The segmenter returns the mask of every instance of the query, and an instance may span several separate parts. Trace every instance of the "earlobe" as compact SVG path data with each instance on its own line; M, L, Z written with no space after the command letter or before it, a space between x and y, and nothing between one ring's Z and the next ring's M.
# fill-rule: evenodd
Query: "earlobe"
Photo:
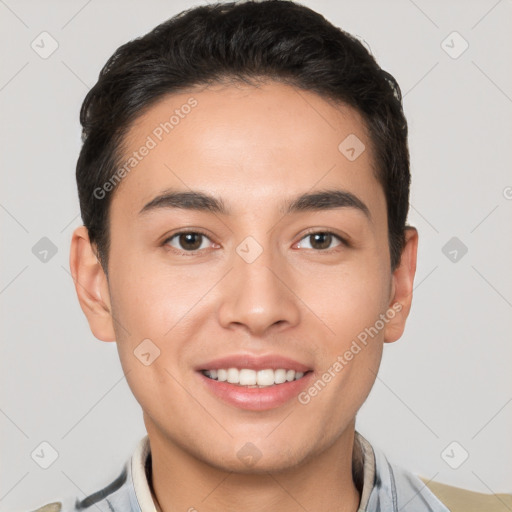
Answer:
M407 227L405 235L405 245L402 252L400 264L394 271L392 277L392 292L388 310L390 319L386 326L384 334L384 342L390 343L399 339L402 335L405 328L405 324L411 308L413 290L414 278L416 270L418 239L418 233L415 227Z
M69 265L80 305L87 318L90 328L96 338L103 341L115 341L115 333L113 327L110 298L107 278L90 242L87 227L79 226L73 233L71 244Z

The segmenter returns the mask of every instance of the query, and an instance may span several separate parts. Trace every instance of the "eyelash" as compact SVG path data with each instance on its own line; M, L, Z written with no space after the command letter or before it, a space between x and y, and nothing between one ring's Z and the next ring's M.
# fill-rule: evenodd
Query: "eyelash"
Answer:
M210 239L210 237L204 232L198 229L191 231L182 231L175 233L163 241L162 245L168 247L172 251L180 255L189 256L193 256L205 250L204 249L200 249L192 251L183 251L167 245L172 240L180 235L193 234L198 234ZM299 242L312 235L317 234L331 235L340 242L342 246L350 247L350 244L342 237L330 231L312 230L305 233ZM339 246L329 249L310 249L318 253L329 254L338 250Z

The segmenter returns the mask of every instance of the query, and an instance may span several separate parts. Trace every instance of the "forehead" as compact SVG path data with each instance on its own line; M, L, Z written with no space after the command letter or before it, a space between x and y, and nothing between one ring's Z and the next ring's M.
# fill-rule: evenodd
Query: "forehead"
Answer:
M126 136L121 164L125 169L124 176L117 185L113 199L114 209L123 209L123 215L136 216L146 203L167 189L198 190L223 198L233 212L247 208L257 209L275 204L281 206L285 194L293 196L320 188L344 188L365 199L365 203L382 203L383 193L374 175L371 145L366 126L358 112L348 106L336 105L313 93L280 83L271 82L258 87L243 85L218 85L167 96L150 108L134 122Z

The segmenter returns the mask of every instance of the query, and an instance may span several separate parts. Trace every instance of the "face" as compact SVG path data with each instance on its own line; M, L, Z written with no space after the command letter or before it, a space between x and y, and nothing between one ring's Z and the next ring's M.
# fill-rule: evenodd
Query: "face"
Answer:
M390 271L385 195L374 174L371 143L360 115L349 107L331 105L319 96L281 84L269 83L263 86L217 86L166 97L137 120L126 137L125 163L137 153L115 190L110 211L109 283L96 265L96 278L84 278L99 303L83 307L95 336L106 341L116 340L123 369L132 392L143 408L147 432L214 466L237 471L273 471L297 465L337 442L351 424L374 383L385 341L393 341L401 335L409 307L415 257L414 239L406 245L407 262L394 273ZM72 267L80 274L79 249L72 251Z

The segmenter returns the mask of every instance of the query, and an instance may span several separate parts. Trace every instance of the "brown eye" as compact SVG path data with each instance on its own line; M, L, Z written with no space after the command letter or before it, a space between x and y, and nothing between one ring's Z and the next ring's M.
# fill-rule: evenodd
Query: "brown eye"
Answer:
M301 248L309 248L314 249L319 251L334 248L331 247L332 243L338 241L338 245L343 245L344 243L342 239L338 236L332 233L328 232L315 232L307 235L301 240L300 244ZM309 240L309 247L303 245L303 240Z
M165 243L176 249L185 251L190 252L199 250L204 248L203 244L205 240L210 240L204 234L196 232L182 232L174 235L167 239Z

